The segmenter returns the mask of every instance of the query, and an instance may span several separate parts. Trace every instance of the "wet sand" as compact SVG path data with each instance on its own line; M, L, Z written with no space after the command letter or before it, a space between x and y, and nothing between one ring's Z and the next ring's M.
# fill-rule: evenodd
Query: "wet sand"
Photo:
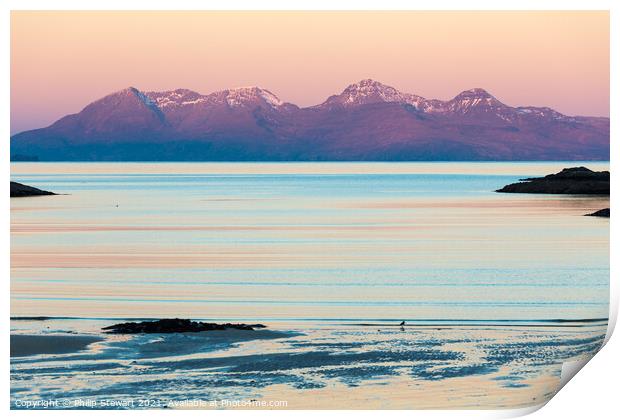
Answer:
M10 335L10 357L17 357L29 356L41 354L56 354L73 353L85 349L90 344L103 340L95 336L73 335Z
M286 406L255 408L321 409L504 408L526 407L543 403L557 392L562 362L590 358L600 348L606 329L606 321L551 326L521 325L404 326L371 326L345 325L335 322L269 322L269 330L233 330L180 334L96 334L111 320L89 319L49 319L45 321L12 320L12 351L16 351L15 339L52 353L51 339L71 340L73 354L43 354L11 358L11 395L14 409L18 400L91 400L98 404L110 400L120 404L130 399L152 401L152 408L210 408L213 401L286 401ZM76 353L98 338L104 339L81 353ZM192 406L194 400L209 403L205 406ZM241 406L216 406L212 408L245 408Z

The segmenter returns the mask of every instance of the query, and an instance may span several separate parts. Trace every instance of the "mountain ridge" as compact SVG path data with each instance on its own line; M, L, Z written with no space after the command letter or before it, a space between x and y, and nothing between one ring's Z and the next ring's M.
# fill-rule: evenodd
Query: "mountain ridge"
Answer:
M609 118L568 116L547 107L510 107L482 88L467 89L446 102L403 92L372 79L363 79L317 105L302 108L282 100L269 90L255 86L221 90L206 95L187 89L143 92L133 86L110 94L89 104L78 113L65 116L48 127L19 133L11 137L11 156L35 156L41 160L348 160L609 160ZM145 145L153 146L150 151L142 150Z

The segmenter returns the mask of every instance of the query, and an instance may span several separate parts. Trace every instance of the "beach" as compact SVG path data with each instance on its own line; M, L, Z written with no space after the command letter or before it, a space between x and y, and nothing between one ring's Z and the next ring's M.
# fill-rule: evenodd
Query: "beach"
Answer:
M183 408L182 402L209 406L211 401L286 401L289 409L313 408L318 404L324 408L516 408L539 404L551 398L556 391L562 362L591 357L601 345L605 332L606 320L592 322L511 324L493 323L450 323L407 326L402 329L396 325L354 325L334 322L274 323L268 330L250 331L233 330L188 334L99 335L100 341L87 348L66 350L66 354L38 354L11 358L12 398L15 409L20 401L55 400L72 401L75 405L87 399L102 404L132 402L134 409L139 400L150 400L151 408ZM92 341L93 334L110 321L52 319L48 321L14 321L15 331L70 330L76 332L74 343L85 337Z

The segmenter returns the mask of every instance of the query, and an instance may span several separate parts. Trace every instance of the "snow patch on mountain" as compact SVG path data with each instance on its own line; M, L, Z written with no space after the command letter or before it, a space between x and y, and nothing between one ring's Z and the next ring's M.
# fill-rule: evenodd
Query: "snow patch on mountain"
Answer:
M207 95L203 95L193 91L185 89L179 89L171 91L159 92L150 92L146 95L161 109L174 109L189 106L193 106L201 104L218 106L227 106L231 108L252 107L266 105L274 109L278 109L282 107L286 104L270 91L256 87L243 87L214 92Z
M567 116L559 112L547 107L518 107L514 109L518 113L528 115L533 115L541 118L569 122L576 122L578 118Z
M153 107L157 108L157 104L153 101L146 95L144 93L133 87L129 88L131 92L137 96L139 100L152 109Z
M207 97L196 92L186 89L177 89L177 90L161 92L150 92L146 94L162 109L170 109L199 104L207 101Z
M330 109L335 106L347 108L377 103L395 103L412 106L419 111L430 114L455 114L480 118L494 118L512 124L526 117L575 123L578 119L564 115L550 108L542 107L511 107L502 103L483 88L475 88L463 91L450 100L426 99L418 95L402 92L392 87L371 79L365 79L347 86L340 94L329 97L324 103L310 108L321 109ZM208 106L226 106L230 108L250 108L263 105L280 112L292 112L291 108L300 109L293 105L284 102L268 90L253 86L224 90L205 95L186 89L178 89L170 91L143 93L134 88L128 88L124 92L133 93L146 105L155 110L170 110L199 105Z
M244 106L248 104L255 104L257 101L266 103L273 108L277 108L285 104L275 95L267 90L256 87L242 87L225 91L227 96L225 97L227 104L231 107L237 107Z

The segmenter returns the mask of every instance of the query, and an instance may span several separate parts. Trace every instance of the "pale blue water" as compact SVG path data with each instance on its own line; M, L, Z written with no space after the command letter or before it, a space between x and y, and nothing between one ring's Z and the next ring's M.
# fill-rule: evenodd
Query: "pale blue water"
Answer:
M12 163L12 180L67 195L11 199L11 315L18 317L47 316L46 320L12 319L12 334L41 336L87 334L103 339L81 351L64 354L35 354L11 358L11 407L30 408L23 404L50 401L69 407L85 404L104 409L106 402L134 402L129 408L170 407L182 400L290 400L289 408L514 408L545 402L556 392L562 362L591 356L600 347L606 330L609 296L609 220L583 216L609 205L609 198L497 194L493 191L520 178L555 172L577 163L535 163L263 164L107 163ZM124 319L165 317L262 322L269 331L120 336L103 335L101 328ZM584 164L593 169L607 169L608 163Z
M12 314L25 316L134 317L188 316L217 319L470 319L521 320L607 318L609 277L608 220L582 216L609 204L607 198L497 194L494 190L519 178L553 172L576 163L307 164L263 164L13 163L12 179L67 195L12 200ZM605 168L607 164L585 163L592 168Z

